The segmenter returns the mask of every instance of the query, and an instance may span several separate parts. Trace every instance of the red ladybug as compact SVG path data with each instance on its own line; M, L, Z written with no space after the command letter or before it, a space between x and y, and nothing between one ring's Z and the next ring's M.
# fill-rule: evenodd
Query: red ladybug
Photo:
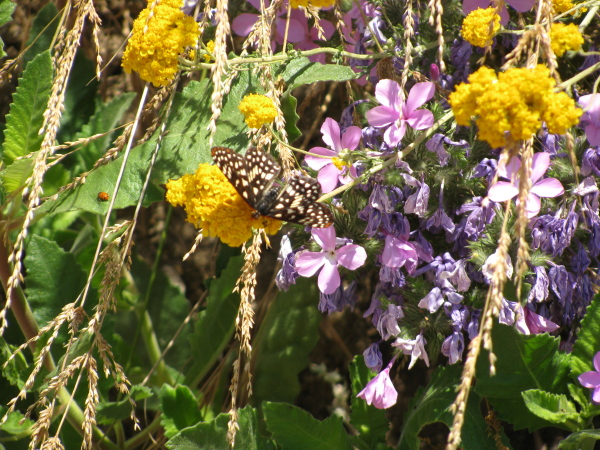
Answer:
M105 192L102 192L98 193L98 200L101 201L108 201L109 199L109 194Z

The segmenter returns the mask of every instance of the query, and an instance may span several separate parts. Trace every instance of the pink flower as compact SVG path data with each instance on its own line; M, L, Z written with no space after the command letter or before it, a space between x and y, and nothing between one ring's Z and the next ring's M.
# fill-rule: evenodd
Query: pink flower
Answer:
M318 179L323 193L328 193L335 189L339 182L346 184L357 176L356 168L345 161L345 157L358 146L361 136L361 128L354 126L348 127L342 135L338 122L328 117L322 125L321 130L323 137L323 141L332 149L321 147L314 147L309 152L324 156L326 158L321 158L310 155L305 156L305 160L309 167L315 170L319 170Z
M361 398L365 400L368 405L372 405L379 409L386 409L392 406L396 403L398 394L394 387L389 374L391 368L396 359L394 358L385 369L368 382L364 389L357 395L357 398Z
M592 401L597 404L600 404L600 352L595 354L593 360L593 364L596 371L589 371L582 374L578 377L578 379L582 386L593 389L592 396Z
M336 235L334 227L327 228L313 228L312 233L313 239L320 245L323 250L322 252L317 252L305 251L298 254L296 260L296 268L299 275L306 277L310 277L320 270L318 281L319 290L324 294L332 294L340 285L340 277L338 269L338 264L350 270L354 270L363 265L366 260L366 251L359 245L345 243L344 240L336 239ZM342 244L341 248L335 249L338 244Z
M463 12L467 15L478 8L485 9L491 6L491 0L463 0ZM535 0L507 0L506 3L510 5L512 8L521 13L529 11L535 3ZM499 14L501 18L501 24L504 26L508 24L510 18L506 6L502 5Z
M421 333L413 340L403 339L399 338L391 345L398 348L406 355L411 355L411 360L408 369L412 368L418 359L423 359L426 365L429 366L429 361L425 346L427 342Z
M581 125L584 127L587 139L590 145L595 146L600 146L600 93L585 95L579 98L578 103L584 108L584 112L580 120Z
M390 125L385 132L384 141L391 147L398 145L405 134L407 125L418 130L430 128L434 122L434 116L430 111L417 109L433 97L435 90L435 84L430 82L416 83L409 93L406 103L401 98L400 86L396 81L385 79L377 83L375 96L382 105L374 108L365 113L369 124L375 127L384 127Z
M528 218L536 216L539 212L541 208L541 202L540 197L549 198L556 197L564 193L564 189L560 181L555 178L540 179L547 170L550 164L550 159L548 154L544 152L540 152L533 155L531 179L532 187L527 200L526 209ZM507 178L512 181L499 181L492 185L488 192L489 199L496 202L502 202L507 201L518 195L519 191L519 170L522 162L516 157L512 157L508 164L505 165L501 163L498 166L500 176Z

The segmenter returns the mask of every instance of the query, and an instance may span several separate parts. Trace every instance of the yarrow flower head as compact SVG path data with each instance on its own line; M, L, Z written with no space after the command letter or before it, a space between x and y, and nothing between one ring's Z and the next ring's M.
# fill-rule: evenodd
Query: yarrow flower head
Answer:
M272 123L277 115L277 110L272 99L263 95L257 94L248 94L243 98L238 107L241 112L245 117L245 121L248 127L258 129L263 125Z
M526 209L528 218L536 216L539 212L541 208L541 204L540 197L552 198L564 194L564 188L558 179L554 178L548 178L540 180L549 167L550 163L550 159L548 154L544 152L534 154L532 162L531 183L532 186L527 200ZM511 199L518 195L519 191L519 178L518 178L521 161L516 157L512 157L508 164L499 163L498 169L501 176L507 178L512 181L499 181L490 187L488 196L492 201L499 202L503 202Z
M335 4L335 0L290 0L290 4L292 8L307 7L310 5L317 8L330 8Z
M309 277L313 275L320 270L318 281L318 285L321 292L325 294L331 294L339 287L341 282L338 267L340 265L350 270L354 270L363 265L366 260L366 252L364 248L355 244L349 244L337 239L334 227L326 228L313 228L312 233L313 238L324 251L318 252L305 251L298 254L296 260L296 269L300 276ZM335 248L342 243L340 248Z
M561 23L554 23L551 28L550 37L552 50L558 58L561 56L568 50L579 51L584 41L584 40L576 24L570 24L566 25Z
M367 120L371 126L380 128L387 127L384 136L384 142L393 147L399 144L406 132L407 125L418 130L430 128L434 122L433 112L423 109L417 109L432 98L435 92L435 83L425 82L414 84L405 103L402 98L400 85L395 81L388 79L383 79L376 85L375 96L382 105L374 108L366 113Z
M361 135L361 128L354 126L347 127L342 135L338 122L328 117L322 125L321 130L323 137L323 141L334 150L322 147L315 147L309 150L312 153L324 156L324 158L308 155L305 158L307 165L314 170L319 170L318 179L323 193L328 193L337 187L338 183L347 184L358 175L356 169L347 159L351 151L356 149L360 141Z
M496 12L495 8L489 7L490 8L483 9L479 8L469 13L463 22L461 32L463 38L474 46L481 47L485 47L491 45L493 37L500 27L500 16Z
M161 0L159 4L153 3L141 12L138 18L134 21L132 34L123 56L122 65L127 73L134 71L138 72L143 80L151 82L156 86L167 85L173 78L178 69L178 56L184 51L186 47L195 45L199 34L198 25L192 17L185 15L181 10L182 0Z
M187 214L187 221L191 223L197 228L201 228L204 236L218 237L223 243L233 247L239 246L252 237L252 229L258 229L263 228L268 234L274 234L280 229L282 222L278 220L266 217L253 218L253 209L243 200L218 167L207 164L200 164L195 174L187 174L177 180L168 180L166 200L174 206L183 206Z
M550 75L549 69L541 64L532 69L512 68L498 75L491 69L483 67L469 76L469 84L460 84L448 99L459 125L468 126L472 116L476 117L475 122L479 130L479 139L486 141L494 148L505 146L510 141L527 140L541 128L542 121L546 123L549 133L563 134L572 126L577 124L582 111L575 106L575 102L564 92L554 92L556 82Z

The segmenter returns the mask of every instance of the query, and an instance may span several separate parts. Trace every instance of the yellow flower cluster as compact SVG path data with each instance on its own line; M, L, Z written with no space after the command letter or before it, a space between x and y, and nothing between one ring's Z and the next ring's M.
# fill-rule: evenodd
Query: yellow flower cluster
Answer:
M248 94L243 98L238 107L241 112L245 117L245 121L248 127L259 129L262 125L272 123L277 115L277 110L273 102L273 100L263 95L255 94Z
M556 14L561 14L573 8L575 6L574 5L571 0L552 0L552 4L553 10Z
M133 32L123 56L122 65L127 73L137 71L143 80L151 82L156 86L166 85L172 80L178 69L178 55L182 53L186 47L195 45L199 33L198 26L193 18L184 14L181 10L182 0L162 0L151 9L149 7L143 10L133 24Z
M306 7L309 5L319 8L326 8L331 7L335 4L335 0L291 0L290 3L292 8Z
M550 36L552 50L558 58L561 56L568 50L572 50L576 51L580 50L584 40L577 26L573 24L566 25L561 23L556 23L552 25Z
M214 54L215 43L214 40L210 40L206 45L207 50L212 54ZM204 56L205 62L210 62L211 58L211 56L209 53L205 53Z
M576 107L574 101L564 92L554 92L556 82L550 75L549 69L541 64L533 69L514 68L498 75L491 69L483 67L469 76L469 84L461 83L448 99L459 125L468 126L472 117L476 116L476 124L479 130L479 139L486 141L495 148L507 145L507 140L524 140L529 138L540 129L542 121L546 123L550 133L563 134L571 127L578 123L582 110Z
M177 180L168 180L166 200L174 206L183 206L187 214L187 221L191 223L197 228L201 228L204 236L218 237L223 243L233 247L239 246L252 237L252 228L257 229L264 228L267 233L274 234L280 229L282 222L278 220L265 217L253 218L253 209L243 200L218 167L207 164L200 164L195 174L187 174Z
M479 8L469 13L463 22L461 32L464 39L473 45L479 47L485 47L491 44L491 40L500 27L500 16L496 13L494 8L490 7L485 9Z

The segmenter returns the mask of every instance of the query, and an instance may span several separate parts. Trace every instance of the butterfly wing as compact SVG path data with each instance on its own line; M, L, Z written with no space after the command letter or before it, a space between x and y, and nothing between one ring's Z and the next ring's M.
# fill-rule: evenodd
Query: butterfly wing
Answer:
M215 163L234 187L241 197L251 206L255 205L256 199L253 188L251 190L248 174L248 169L245 158L231 149L226 147L215 147L211 149L211 154Z

